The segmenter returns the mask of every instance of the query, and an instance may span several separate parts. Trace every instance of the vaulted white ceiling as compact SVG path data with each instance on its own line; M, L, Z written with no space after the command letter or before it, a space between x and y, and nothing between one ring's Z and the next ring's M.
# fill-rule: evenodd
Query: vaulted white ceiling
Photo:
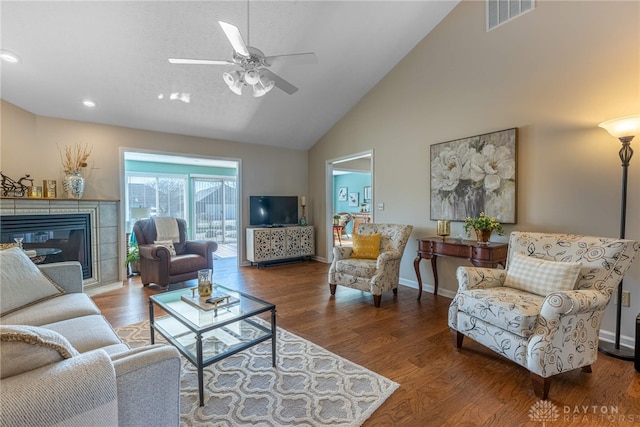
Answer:
M0 96L9 102L38 115L210 138L302 149L308 149L360 100L386 74L453 9L459 1L261 1L242 1L107 1L103 2L85 1L1 1L0 47L18 55L22 61L16 65L2 62ZM169 65L168 57L231 60L232 48L218 24L219 19L238 26L247 44L261 49L267 56L312 51L317 55L318 65L279 65L271 67L272 71L299 88L295 94L288 95L276 88L261 98L253 98L248 90L241 96L231 93L221 77L231 66ZM190 94L190 103L167 99L174 92ZM81 105L82 98L94 99L98 107L89 110Z

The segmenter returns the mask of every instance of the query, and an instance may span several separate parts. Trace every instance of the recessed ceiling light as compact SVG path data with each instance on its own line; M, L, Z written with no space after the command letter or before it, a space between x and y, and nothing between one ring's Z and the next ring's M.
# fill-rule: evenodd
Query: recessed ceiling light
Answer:
M83 105L88 108L92 108L96 107L96 102L90 99L83 99L82 102Z
M20 62L20 58L15 54L9 51L5 50L0 50L0 59L1 59L6 62L11 63L18 63Z

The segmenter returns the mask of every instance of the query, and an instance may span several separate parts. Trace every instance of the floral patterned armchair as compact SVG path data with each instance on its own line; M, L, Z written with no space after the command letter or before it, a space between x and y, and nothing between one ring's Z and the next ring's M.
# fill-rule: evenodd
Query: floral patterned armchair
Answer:
M597 360L599 331L604 311L611 297L640 248L640 243L629 240L574 235L513 232L510 236L506 270L486 268L458 267L457 272L459 289L450 306L448 320L455 347L460 348L465 335L528 369L530 373L535 394L546 400L553 375L580 368L585 372L591 372L591 364ZM562 290L552 289L558 278L545 277L538 282L548 289L527 288L527 278L534 282L558 267L568 271L577 263L574 276L567 275L571 286ZM538 270L526 270L533 265L543 266Z
M333 247L333 260L328 275L331 295L335 295L337 285L344 286L372 293L375 307L379 307L382 293L392 289L396 295L398 285L400 264L402 256L413 227L409 225L363 223L358 226L357 235L369 235L380 234L379 253L376 259L366 259L352 258L353 247Z

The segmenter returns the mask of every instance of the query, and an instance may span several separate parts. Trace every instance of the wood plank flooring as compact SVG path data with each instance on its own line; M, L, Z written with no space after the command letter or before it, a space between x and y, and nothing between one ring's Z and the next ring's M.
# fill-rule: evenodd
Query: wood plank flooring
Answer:
M311 261L264 268L246 267L236 268L235 259L215 261L214 281L277 304L277 325L356 363L360 364L399 383L401 387L370 417L364 426L542 426L545 419L548 426L561 425L589 426L640 425L640 374L634 370L633 363L621 361L600 353L592 374L582 373L580 369L560 375L552 382L549 401L558 409L546 418L531 407L539 401L532 392L528 371L467 338L461 350L454 349L451 343L447 321L447 310L451 299L426 293L417 301L417 290L400 285L397 297L391 291L383 295L381 307L374 309L371 294L339 287L335 297L330 297L327 279L328 264ZM137 277L126 281L122 288L92 298L115 328L148 319L148 296L162 290L142 287Z

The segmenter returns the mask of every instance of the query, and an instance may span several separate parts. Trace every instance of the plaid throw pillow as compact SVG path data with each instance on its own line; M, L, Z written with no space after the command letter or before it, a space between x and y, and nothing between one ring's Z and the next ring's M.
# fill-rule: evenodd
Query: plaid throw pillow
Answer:
M541 259L527 256L521 253L515 253L509 264L504 284L507 287L518 289L539 295L544 296L553 291L564 291L574 289L581 267L581 263L577 262L559 262Z

